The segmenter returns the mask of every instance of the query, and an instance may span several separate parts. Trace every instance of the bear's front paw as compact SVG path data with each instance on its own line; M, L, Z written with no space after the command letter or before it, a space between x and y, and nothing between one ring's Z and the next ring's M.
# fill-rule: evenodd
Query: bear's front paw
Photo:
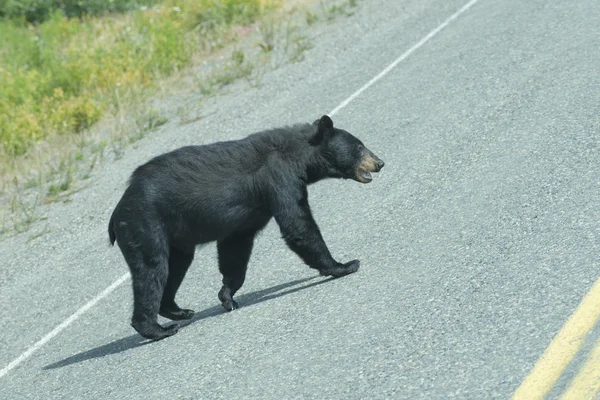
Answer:
M360 264L360 260L353 260L344 264L339 263L334 267L321 270L320 273L322 276L326 276L341 277L358 271Z

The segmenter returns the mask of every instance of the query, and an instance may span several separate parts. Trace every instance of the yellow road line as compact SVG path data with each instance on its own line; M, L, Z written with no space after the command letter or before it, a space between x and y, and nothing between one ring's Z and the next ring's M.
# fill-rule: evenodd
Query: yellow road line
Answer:
M571 382L564 393L560 398L560 400L592 400L600 390L600 338L595 343L594 347L585 363L574 379Z
M586 335L595 325L600 316L600 277L585 296L573 314L563 326L535 365L532 370L513 395L513 400L528 400L543 399L561 375L566 367L581 347Z

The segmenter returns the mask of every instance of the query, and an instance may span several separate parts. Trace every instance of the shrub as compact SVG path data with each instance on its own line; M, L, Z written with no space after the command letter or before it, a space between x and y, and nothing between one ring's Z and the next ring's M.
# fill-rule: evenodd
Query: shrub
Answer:
M148 6L154 4L154 0L17 0L0 0L0 17L12 19L18 19L22 18L31 23L40 23L44 21L54 12L58 10L64 15L68 17L81 17L85 15L99 16L106 13L115 12L122 12L132 10L144 5Z

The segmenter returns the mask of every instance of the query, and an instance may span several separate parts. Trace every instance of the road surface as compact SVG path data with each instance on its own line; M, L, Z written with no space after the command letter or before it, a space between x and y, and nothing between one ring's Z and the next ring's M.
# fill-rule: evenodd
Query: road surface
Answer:
M243 90L207 105L206 118L181 126L172 121L126 150L125 156L97 170L93 186L72 196L72 203L51 205L47 234L30 241L27 233L0 243L0 295L2 330L0 337L0 399L409 399L508 399L521 387L523 398L558 398L569 387L582 398L594 398L598 369L586 363L600 334L596 323L600 299L594 290L580 306L600 274L600 9L596 1L441 0L361 1L356 13L323 28L305 60L268 73L261 88ZM310 188L310 200L317 220L334 257L341 261L361 259L360 272L337 280L320 278L285 247L273 222L257 240L246 282L237 298L242 308L227 314L216 297L220 284L214 244L200 250L177 297L180 305L197 310L196 319L171 338L147 345L129 326L132 297L126 266L118 249L108 247L106 224L132 170L153 156L179 146L238 138L265 128L313 120L334 109L333 122L360 137L387 165L368 186L348 181L325 181ZM559 352L548 350L562 327L569 347L558 345ZM564 326L577 317L586 325L575 333ZM542 375L525 383L537 366ZM583 369L596 378L581 381ZM589 392L577 392L576 381Z

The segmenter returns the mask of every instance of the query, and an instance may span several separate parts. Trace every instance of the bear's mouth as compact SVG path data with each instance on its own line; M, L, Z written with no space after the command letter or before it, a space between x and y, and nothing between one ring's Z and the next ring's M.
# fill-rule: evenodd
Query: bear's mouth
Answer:
M372 181L372 176L370 172L364 169L360 168L356 170L356 180L362 183L368 183Z

